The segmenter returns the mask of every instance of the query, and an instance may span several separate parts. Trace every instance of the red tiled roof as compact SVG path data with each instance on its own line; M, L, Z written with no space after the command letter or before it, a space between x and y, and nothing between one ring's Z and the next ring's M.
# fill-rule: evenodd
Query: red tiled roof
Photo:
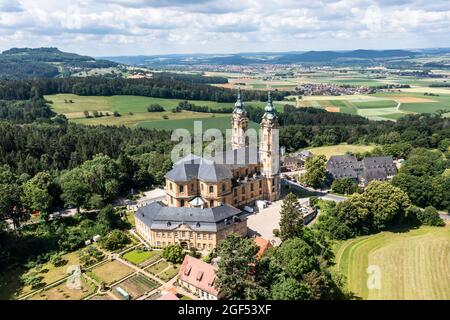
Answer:
M188 255L186 255L182 264L179 271L178 275L179 279L208 293L217 297L219 292L214 286L216 275L216 269L211 265L205 262Z
M174 293L170 292L164 292L161 296L156 299L157 300L179 300L179 299Z
M253 238L256 244L259 248L259 250L256 256L258 258L260 258L268 249L272 247L272 244L267 240L261 237L257 236Z

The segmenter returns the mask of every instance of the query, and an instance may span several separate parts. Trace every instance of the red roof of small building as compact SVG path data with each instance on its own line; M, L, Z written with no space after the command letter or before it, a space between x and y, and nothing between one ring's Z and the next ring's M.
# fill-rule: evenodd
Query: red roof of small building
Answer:
M161 296L156 299L157 300L179 300L179 299L174 293L170 292L164 292Z
M219 291L214 287L216 276L216 268L209 264L205 262L188 255L186 255L182 264L179 271L178 275L179 279L208 293L214 296L218 297Z
M259 248L259 250L257 254L256 257L259 258L270 248L273 247L271 243L267 240L261 237L257 236L253 238L255 242L258 246Z

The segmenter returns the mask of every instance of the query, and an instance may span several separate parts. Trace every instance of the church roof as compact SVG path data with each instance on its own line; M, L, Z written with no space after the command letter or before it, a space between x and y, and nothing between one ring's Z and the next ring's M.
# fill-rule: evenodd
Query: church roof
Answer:
M224 228L236 219L241 219L242 211L234 207L224 204L216 207L210 208L176 207L168 207L159 202L154 202L139 208L134 215L151 229L158 230L171 230L176 228L181 224L187 224L191 230L198 231L204 231L215 232Z
M268 100L265 108L265 112L263 116L263 118L269 119L273 119L276 118L275 109L272 102L271 92L269 90L268 93Z
M187 182L193 179L198 179L209 182L215 182L227 179L232 178L231 168L246 166L250 164L258 164L260 160L259 149L255 147L248 146L243 148L237 149L227 150L212 157L201 157L193 155L189 155L182 159L176 162L172 169L164 176L172 181L179 182Z
M198 179L205 181L212 181L212 182L224 180L232 177L232 173L230 169L225 165L219 164L212 160L203 159L200 163L198 171Z
M235 104L235 108L233 112L233 113L244 114L246 113L244 107L244 105L241 98L241 94L240 87L238 87L237 98L237 100Z

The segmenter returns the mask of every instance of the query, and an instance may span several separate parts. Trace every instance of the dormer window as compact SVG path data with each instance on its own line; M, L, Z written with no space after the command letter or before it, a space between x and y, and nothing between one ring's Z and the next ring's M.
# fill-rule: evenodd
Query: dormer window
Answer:
M188 276L190 273L192 269L192 266L189 265L185 270L184 273L184 275Z
M199 228L200 228L201 225L200 222L197 222L196 227Z
M168 228L169 227L171 226L171 222L169 220L167 223Z
M197 274L196 279L197 281L201 281L202 278L204 273L203 271L199 271Z

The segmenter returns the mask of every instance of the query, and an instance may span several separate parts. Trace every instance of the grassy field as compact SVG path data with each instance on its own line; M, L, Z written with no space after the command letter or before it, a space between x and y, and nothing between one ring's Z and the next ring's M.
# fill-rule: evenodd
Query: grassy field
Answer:
M201 121L203 131L213 128L223 131L227 129L231 129L231 116L227 114L216 114L213 118L210 114L206 117L198 117L190 119L159 120L151 121L144 121L137 124L136 127L143 128L152 129L167 130L171 131L172 130L181 128L186 129L191 132L195 131L194 130L194 121ZM258 129L259 125L255 123L250 121L248 126L251 128Z
M169 266L169 264L168 262L164 260L161 260L156 263L152 265L148 268L145 270L147 271L155 275L156 275L161 272Z
M393 232L384 232L374 235L361 237L338 243L335 248L336 260L336 268L346 276L349 290L362 299L439 299L446 300L450 299L450 279L449 275L450 261L450 226L445 227L422 227L416 230ZM369 266L379 271L381 287L368 290L367 282L369 275L367 271Z
M19 276L29 271L23 269L14 269L0 273L0 300L16 298L32 292L32 288L29 286L23 286L20 281ZM42 286L45 286L62 279L68 276L67 271L68 266L73 265L79 265L78 253L75 252L66 254L62 257L67 263L58 267L53 266L50 262L44 264L38 273L38 275L41 279ZM34 272L37 272L35 268L28 270Z
M158 274L158 277L162 279L164 281L168 281L176 276L178 273L180 266L175 264L176 265L171 264L162 272Z
M114 261L107 262L99 266L92 269L92 273L99 279L103 282L107 284L113 283L129 275L134 272L131 268L124 264L118 261L114 260Z
M89 283L83 278L81 280L81 289L72 288L68 288L66 281L56 286L43 291L37 293L30 297L30 300L80 300L89 295L93 293L95 289L95 286Z
M72 94L58 94L45 96L46 99L52 102L52 109L57 113L62 113L69 119L74 122L87 125L111 125L115 126L124 125L130 127L136 127L163 129L172 130L178 128L185 128L191 131L193 130L193 119L203 121L205 130L211 128L216 128L223 130L230 127L230 114L217 114L183 111L175 114L171 111L183 100L177 99L166 99L135 96L118 96L104 97L80 96ZM233 107L235 103L219 103L211 101L189 101L199 106L207 106L213 109L228 107L227 108ZM159 104L164 107L166 111L162 112L148 112L147 107L154 103ZM104 117L96 117L86 118L83 111L87 111L92 115L93 111L103 112ZM263 108L266 102L254 101L250 101L245 104ZM283 102L278 102L274 105L278 110L282 110L283 106ZM114 112L118 112L122 116L118 117L112 116Z
M358 145L338 144L340 145L329 146L325 146L307 149L310 151L314 154L317 155L325 155L328 160L332 155L343 155L347 153L361 153L373 150L376 146L374 145Z
M138 265L142 263L155 256L159 255L159 251L146 251L135 249L131 251L130 251L123 255L123 258L128 261L134 264Z

